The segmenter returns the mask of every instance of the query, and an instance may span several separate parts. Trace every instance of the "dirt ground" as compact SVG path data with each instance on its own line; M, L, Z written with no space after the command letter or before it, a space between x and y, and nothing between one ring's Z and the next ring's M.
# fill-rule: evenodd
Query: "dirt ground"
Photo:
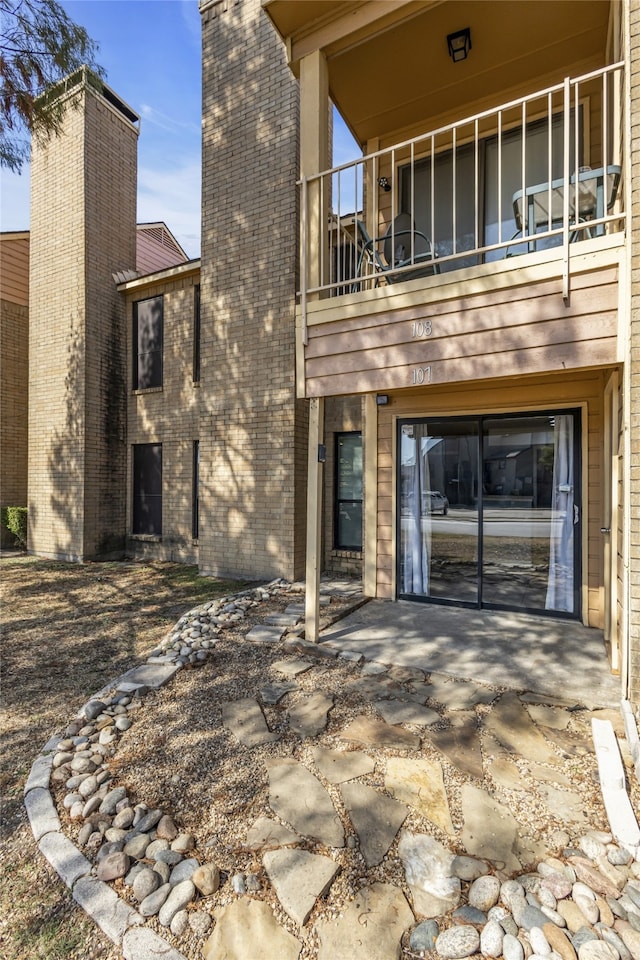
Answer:
M61 729L92 693L133 665L158 642L181 615L196 604L241 589L242 583L198 577L197 568L165 563L118 563L68 564L15 555L0 559L0 602L2 633L0 728L0 955L6 960L119 960L120 953L75 904L65 886L38 852L22 805L22 788L36 755L51 735Z

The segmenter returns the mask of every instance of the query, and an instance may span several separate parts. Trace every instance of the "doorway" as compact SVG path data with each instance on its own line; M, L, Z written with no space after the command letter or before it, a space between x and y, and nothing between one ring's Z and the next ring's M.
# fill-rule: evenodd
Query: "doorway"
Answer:
M446 418L411 418L398 421L397 536L397 594L400 598L492 609L506 609L573 618L580 616L581 573L580 410L561 410L535 413Z

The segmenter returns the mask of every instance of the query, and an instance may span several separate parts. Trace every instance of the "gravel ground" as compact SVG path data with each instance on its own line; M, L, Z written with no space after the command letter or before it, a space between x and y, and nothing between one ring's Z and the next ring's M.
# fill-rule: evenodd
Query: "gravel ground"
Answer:
M120 563L66 564L13 554L0 559L0 592L2 635L2 673L0 723L0 956L8 960L119 960L121 954L75 904L69 892L37 850L22 803L22 788L34 759L51 734L62 729L83 702L108 681L136 664L165 634L183 612L198 603L240 588L242 584L199 577L196 568L173 564Z
M174 565L88 565L81 568L26 559L2 561L4 641L2 790L6 800L2 818L3 870L0 948L7 960L36 957L75 960L117 960L119 952L74 905L68 893L37 852L22 810L20 789L35 755L52 732L61 729L88 695L135 663L156 644L184 611L235 587L194 576L176 583ZM233 900L230 878L236 872L255 874L279 921L295 935L301 935L278 902L264 876L260 856L243 847L248 828L261 815L272 815L267 802L267 759L293 756L312 768L311 747L362 749L338 738L344 727L357 715L377 716L373 707L356 688L362 669L349 661L322 660L295 679L301 689L264 710L269 727L282 735L279 741L247 751L221 725L221 701L256 695L261 685L278 678L270 665L285 655L281 644L273 648L249 643L243 638L251 626L287 603L265 603L225 636L203 667L182 670L166 688L146 696L131 728L122 735L111 769L131 797L171 814L181 829L194 833L198 858L215 861L224 875L220 891L197 905L210 911ZM555 815L525 760L515 761L530 790L507 790L486 777L474 785L487 788L518 820L525 843L533 850L555 849L554 831L566 828L575 839L589 828L607 828L590 741L588 711L575 711L566 732L544 732L556 742L559 767L583 802L585 822L570 825ZM394 882L408 892L396 850L397 839L383 863L368 869L356 849L318 849L340 862L341 872L305 927L302 960L312 960L317 950L312 927L318 916L337 916L363 883ZM336 698L325 732L312 741L301 740L287 729L286 711L306 693L320 691ZM455 831L461 829L460 787L469 780L430 744L424 728L406 727L423 738L422 756L441 761ZM414 810L404 824L410 832L430 834L460 853L465 851ZM376 770L364 781L384 792L385 759L403 752L367 746L365 751L376 760ZM187 957L199 960L202 941L189 931L179 939L158 928ZM353 830L342 806L339 788L323 781L342 817L348 836ZM497 743L483 736L483 761L502 754ZM456 718L431 702L442 713L438 728L447 728ZM398 673L399 689L410 692L410 683ZM478 725L489 707L478 706L475 711ZM78 828L67 820L65 830L73 839ZM116 880L121 895L128 899L130 890Z

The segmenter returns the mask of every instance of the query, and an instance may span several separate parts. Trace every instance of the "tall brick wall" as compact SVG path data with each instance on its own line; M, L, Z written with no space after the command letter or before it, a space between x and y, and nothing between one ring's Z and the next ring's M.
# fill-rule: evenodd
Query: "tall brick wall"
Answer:
M630 374L630 391L629 404L631 417L629 449L630 457L629 477L630 483L630 515L628 519L630 539L629 564L630 568L629 609L630 670L629 679L631 697L636 704L640 702L640 0L627 0L629 17L630 108L631 112L631 181L628 199L631 211L629 243L631 259L630 347L629 352Z
M294 309L297 282L298 232L296 179L298 174L298 88L287 66L284 49L257 0L241 0L237 3L201 3L203 38L202 390L200 427L202 496L200 562L203 572L257 577L300 576L303 570L306 479L306 405L295 399Z
M124 546L124 499L125 465L123 397L120 392L123 373L124 305L117 295L112 273L135 264L136 162L137 129L122 115L80 80L77 106L66 110L63 133L43 147L34 144L31 168L30 364L29 389L29 549L37 554L68 559L80 559L108 555Z

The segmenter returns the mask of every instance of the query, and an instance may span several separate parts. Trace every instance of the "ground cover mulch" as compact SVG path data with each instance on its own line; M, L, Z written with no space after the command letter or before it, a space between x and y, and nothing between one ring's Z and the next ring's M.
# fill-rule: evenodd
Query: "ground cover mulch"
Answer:
M197 604L241 589L244 583L199 577L196 568L177 564L144 562L69 564L15 554L0 559L0 607L2 624L0 730L0 955L7 960L119 960L120 952L75 904L69 892L38 851L25 815L21 791L34 759L50 736L61 730L91 694L141 660L185 611Z

